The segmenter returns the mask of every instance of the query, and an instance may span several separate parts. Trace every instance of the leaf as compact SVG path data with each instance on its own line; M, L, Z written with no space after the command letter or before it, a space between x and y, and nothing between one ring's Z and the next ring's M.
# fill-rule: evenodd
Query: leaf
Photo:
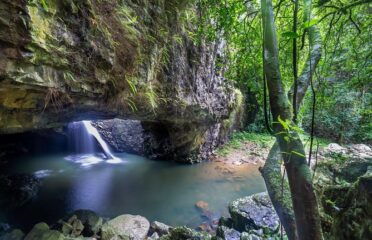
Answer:
M311 27L319 22L319 20L317 19L313 19L309 21L303 23L302 28L306 29Z
M291 151L291 153L295 154L301 157L305 157L305 155L296 151Z
M127 98L127 103L130 108L131 108L132 112L136 112L138 110L135 104L132 100L128 99Z
M278 116L278 120L281 125L282 125L284 129L289 130L289 126L286 122L282 120L280 116Z
M48 6L46 2L46 0L40 0L40 2L44 10L48 12Z
M128 79L127 78L127 83L128 83L131 89L132 93L136 94L137 93L137 89L135 83L132 81Z
M284 32L280 35L283 37L292 39L297 38L300 36L298 33L290 31L286 31L288 32Z

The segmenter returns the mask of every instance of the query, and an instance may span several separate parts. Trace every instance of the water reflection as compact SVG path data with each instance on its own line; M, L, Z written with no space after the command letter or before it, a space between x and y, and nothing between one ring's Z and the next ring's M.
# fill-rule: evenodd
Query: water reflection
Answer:
M194 228L205 220L203 218L194 206L197 201L203 201L208 202L210 211L217 216L227 214L227 205L231 200L265 190L264 183L258 171L258 166L247 165L231 166L223 163L213 162L191 165L182 165L170 162L151 161L139 156L126 154L117 154L116 156L122 164L112 164L99 155L91 154L83 154L72 156L53 155L35 156L19 160L3 171L10 173L22 172L37 173L41 179L42 185L37 198L32 202L17 211L9 213L7 221L15 225L30 226L41 221L52 223L56 221L68 212L79 209L91 209L106 217L113 217L125 213L142 215L151 220L157 220L173 225L188 225Z
M113 169L106 168L98 171L94 171L94 177L92 177L92 174L82 173L82 175L75 181L69 194L72 197L70 201L70 205L72 209L89 209L100 212L105 212L101 210L106 208L105 204L109 203L107 197L111 195L109 193L111 190Z

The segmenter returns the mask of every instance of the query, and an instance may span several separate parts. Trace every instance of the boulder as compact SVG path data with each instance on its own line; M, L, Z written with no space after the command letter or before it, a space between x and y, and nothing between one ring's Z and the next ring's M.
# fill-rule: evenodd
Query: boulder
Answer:
M60 232L55 230L50 230L49 226L45 223L37 223L32 229L26 236L24 240L64 240L66 239L64 235Z
M246 232L243 232L241 235L241 236L240 240L258 240L269 239L273 239L271 238L264 238L257 236L253 234L250 234ZM278 238L273 238L276 239Z
M13 174L15 175L4 176L0 176L0 207L19 207L23 205L32 199L36 196L39 189L40 183L39 179L37 179L34 175L30 174Z
M2 235L0 235L0 240L21 240L23 239L25 235L22 231L18 229L15 229L10 232L6 233Z
M217 228L216 236L221 238L225 240L240 240L241 234L241 233L234 229L225 227L226 226L221 226Z
M146 238L150 228L150 224L148 220L142 216L125 214L126 215L121 215L109 221L102 226L101 232L102 236L102 240L121 239L142 240Z
M371 148L366 145L362 144L355 144L342 147L337 144L333 143L328 145L325 149L321 150L319 154L319 162L317 168L317 182L321 185L327 184L331 184L335 183L339 181L355 182L358 178L366 173L369 166L372 166L372 152Z
M151 236L146 239L151 240L159 239L160 238L157 232L154 232Z
M61 222L59 223L65 222L69 222L69 218L70 219L74 216L76 216L76 219L80 221L83 226L83 228L81 234L86 237L91 237L97 235L97 234L102 226L104 220L93 211L85 209L80 209L82 210L77 210L73 212L58 222Z
M277 232L279 228L279 219L277 215L267 194L267 193L254 194L254 195L238 199L234 201L229 204L229 210L233 223L234 228L241 232L245 231L248 232L251 230L263 229L265 233L269 234Z
M209 211L209 204L207 202L203 201L199 201L195 203L196 208L200 210L201 211Z
M346 240L351 239L372 239L372 194L372 168L366 174L361 177L354 183L350 185L348 190L344 187L339 187L339 193L334 193L336 190L335 186L331 195L326 190L322 197L322 201L325 207L324 206L325 213L331 215L331 227L330 231L334 239Z
M169 231L173 228L163 223L157 221L153 221L155 222L152 222L150 227L151 231L156 233L160 236L162 236L168 234L169 232Z
M68 222L62 221L61 220L62 228L62 233L67 236L76 237L80 236L82 233L84 229L84 226L80 220L78 219L76 215L72 215L67 221Z
M343 147L336 143L332 143L328 145L325 150L326 150L326 152L330 155L341 154L345 154L347 151L348 150L344 147Z
M230 228L234 227L233 226L233 222L231 218L222 217L219 219L218 226L224 226Z
M159 238L162 240L211 240L212 238L210 234L203 232L198 232L194 230L183 226L184 227L176 227L170 230L170 233Z

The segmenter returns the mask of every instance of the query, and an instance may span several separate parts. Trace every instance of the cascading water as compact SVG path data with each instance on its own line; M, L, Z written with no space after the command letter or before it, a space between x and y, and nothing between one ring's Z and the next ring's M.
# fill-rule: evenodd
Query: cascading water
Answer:
M116 158L112 153L108 145L103 139L95 127L91 123L90 121L81 121L79 122L73 122L68 125L70 148L79 155L77 156L70 156L66 159L80 162L84 165L89 165L97 163L103 161L94 155L101 150L109 163L117 163L122 161ZM97 142L100 147L100 149L97 148Z

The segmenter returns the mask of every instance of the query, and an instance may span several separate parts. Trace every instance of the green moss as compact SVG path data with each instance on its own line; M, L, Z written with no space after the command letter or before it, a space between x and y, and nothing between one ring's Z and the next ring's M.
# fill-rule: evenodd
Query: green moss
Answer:
M159 240L186 240L190 239L197 240L209 240L212 238L211 237L208 233L202 232L196 232L196 231L186 227L176 227L171 230L169 234L166 235L159 238Z

